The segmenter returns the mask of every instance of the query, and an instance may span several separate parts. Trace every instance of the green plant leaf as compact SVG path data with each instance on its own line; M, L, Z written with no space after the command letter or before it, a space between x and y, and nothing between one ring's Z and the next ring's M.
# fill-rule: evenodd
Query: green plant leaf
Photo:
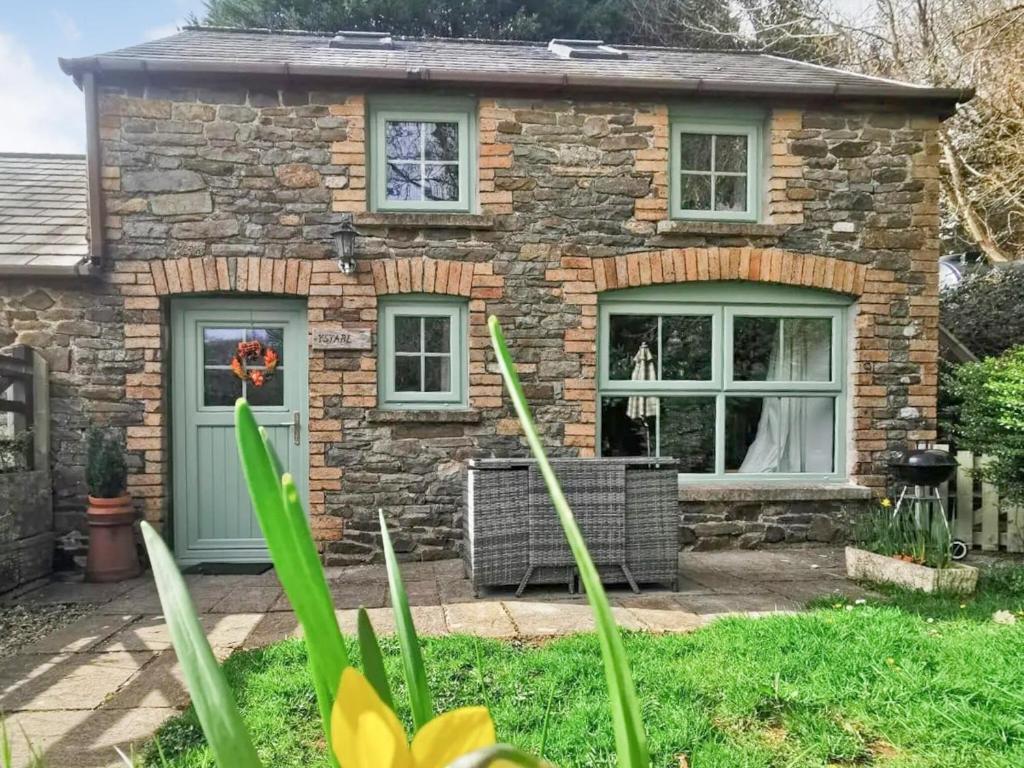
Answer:
M222 671L204 634L185 584L170 552L159 534L148 523L142 522L141 528L157 587L163 612L178 659L185 677L194 708L216 763L221 768L256 768L261 765L247 728L243 722Z
M547 457L497 318L491 315L488 324L500 368L528 443L541 473L575 559L589 602L594 613L610 697L618 765L622 768L650 768L650 759L638 701L620 633L598 573L568 503Z
M414 730L419 730L435 716L419 642L416 633L404 585L382 510L379 510L379 517L391 598L396 626L396 633L401 651L404 674L409 692L414 726Z
M274 564L278 578L304 631L311 671L331 763L337 765L331 749L330 715L342 672L349 663L347 651L339 629L329 590L304 509L292 476L285 474L277 477L273 449L260 431L247 402L240 398L235 409L236 435L240 457L253 505Z
M269 434L265 427L259 426L259 432L270 458L274 471L274 476L279 479L286 471L280 458L269 437Z
M394 711L395 707L392 694L387 678L382 655L377 637L365 608L361 606L358 610L357 617L357 634L362 662L364 675L385 704Z

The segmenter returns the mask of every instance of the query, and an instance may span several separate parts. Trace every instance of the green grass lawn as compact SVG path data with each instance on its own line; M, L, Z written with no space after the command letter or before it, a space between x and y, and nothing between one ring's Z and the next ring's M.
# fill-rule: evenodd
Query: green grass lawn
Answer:
M894 591L865 605L820 604L804 615L722 620L694 634L679 636L626 635L626 641L656 767L676 768L679 754L686 753L693 768L743 768L864 765L949 768L1024 765L1024 621L1008 627L991 621L994 610L1024 610L1024 569L998 569L985 576L978 596L966 601ZM424 654L438 710L480 702L491 706L500 739L536 751L549 697L552 707L545 757L561 766L613 766L613 740L596 637L584 634L534 647L462 637L425 639ZM289 641L268 648L235 654L225 668L267 767L278 768L327 766L302 642ZM166 724L157 735L172 767L213 766L192 711ZM396 643L383 642L398 699L403 699Z

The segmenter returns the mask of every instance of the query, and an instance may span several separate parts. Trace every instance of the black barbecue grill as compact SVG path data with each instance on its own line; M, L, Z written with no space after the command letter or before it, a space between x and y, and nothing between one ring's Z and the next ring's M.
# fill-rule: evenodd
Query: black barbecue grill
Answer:
M947 527L951 523L944 505L942 495L939 487L950 479L959 465L950 453L937 448L911 450L906 453L901 460L890 465L896 477L904 483L893 513L895 517L906 503L915 510L916 519L920 525L923 513L927 508L930 524L932 504L936 507ZM966 543L958 539L953 539L951 543L951 553L954 560L961 560L967 555L968 547Z
M949 480L959 464L948 452L936 449L922 449L909 451L900 462L895 462L891 465L897 477L909 485L922 486L932 488L936 487Z

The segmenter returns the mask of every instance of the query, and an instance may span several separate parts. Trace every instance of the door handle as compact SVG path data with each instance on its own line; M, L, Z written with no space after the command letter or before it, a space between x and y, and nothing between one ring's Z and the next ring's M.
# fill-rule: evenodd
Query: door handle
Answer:
M289 422L285 422L281 423L281 426L289 426L291 429L293 443L297 446L301 444L301 412L296 410L292 412L292 420Z

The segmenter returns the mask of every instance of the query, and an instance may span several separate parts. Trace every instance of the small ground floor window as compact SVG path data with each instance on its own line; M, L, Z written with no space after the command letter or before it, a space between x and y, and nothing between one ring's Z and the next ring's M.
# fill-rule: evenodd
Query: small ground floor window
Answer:
M745 284L648 287L606 294L600 306L599 419L602 456L669 456L680 461L680 473L708 478L719 477L837 479L844 474L843 437L846 409L846 302L842 297L813 290Z

